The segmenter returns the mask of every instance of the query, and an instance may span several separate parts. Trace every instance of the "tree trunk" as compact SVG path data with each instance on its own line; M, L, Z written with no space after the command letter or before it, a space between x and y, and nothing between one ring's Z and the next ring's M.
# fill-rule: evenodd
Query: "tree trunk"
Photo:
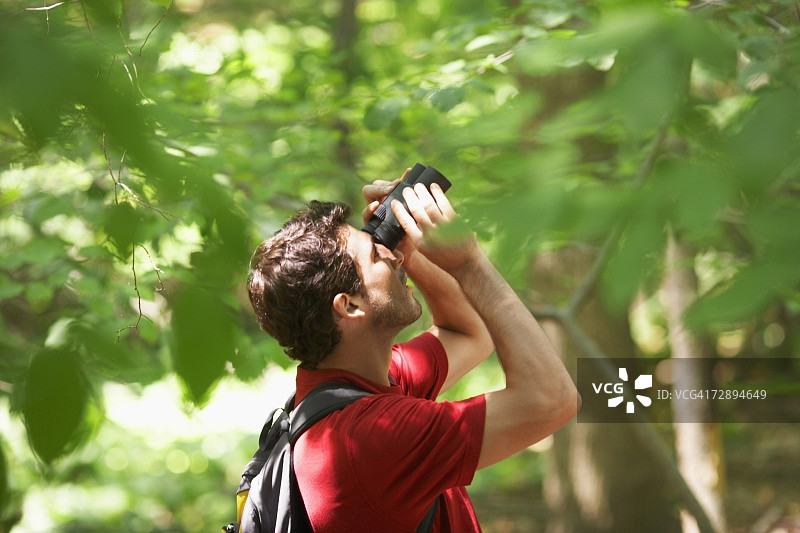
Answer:
M669 493L657 470L652 467L652 460L633 432L633 424L597 424L572 422L555 435L549 467L545 479L545 499L552 513L547 531L553 533L640 531L657 532L671 532L678 529L678 515L673 511L674 494ZM574 247L537 257L533 267L534 285L548 302L564 301L564 295L572 291L588 272L595 255L586 249ZM604 352L615 357L634 357L635 350L626 316L614 317L605 311L595 295L590 293L578 315L579 324ZM543 326L574 376L577 357L585 357L569 339L560 325L553 321L544 321Z
M361 69L357 48L357 42L359 27L356 12L357 0L341 0L339 13L332 27L332 35L334 46L334 59L342 76L343 83L339 88L342 100L349 96L352 84ZM351 125L345 117L346 113L339 112L333 119L333 129L339 132L339 136L335 150L335 156L341 170L342 179L340 181L341 187L338 197L343 199L349 205L353 206L356 213L360 212L361 192L361 183L351 178L356 175L358 157L357 150L353 143L351 136L352 129Z
M705 510L714 528L718 531L725 531L725 521L723 507L724 466L719 424L711 423L710 402L673 398L672 402L678 467L687 484ZM663 294L673 358L693 359L675 366L674 388L680 390L706 390L710 388L710 369L701 358L707 358L709 354L708 346L685 328L683 322L684 313L697 296L697 283L692 263L693 257L672 233L669 234L666 254L667 270L663 285ZM684 533L693 533L699 531L695 518L685 511L680 515Z

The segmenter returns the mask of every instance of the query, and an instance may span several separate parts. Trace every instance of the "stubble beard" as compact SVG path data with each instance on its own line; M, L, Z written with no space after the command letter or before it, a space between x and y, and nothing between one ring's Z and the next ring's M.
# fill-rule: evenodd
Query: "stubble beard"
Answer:
M393 298L386 294L377 294L373 293L369 295L369 299L372 309L372 324L376 327L387 329L401 329L415 322L421 315L422 310L421 305L411 294L404 294L402 298Z

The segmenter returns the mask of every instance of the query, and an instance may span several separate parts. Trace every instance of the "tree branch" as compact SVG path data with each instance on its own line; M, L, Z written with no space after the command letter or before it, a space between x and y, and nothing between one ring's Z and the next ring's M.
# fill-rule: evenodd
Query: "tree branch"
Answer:
M584 332L575 317L577 312L594 287L613 248L619 240L626 222L620 221L611 231L592 264L588 273L573 293L568 303L562 308L548 306L541 308L528 307L535 317L558 320L570 338L584 354L595 360L606 378L612 381L617 380L617 374L607 357L591 337ZM706 513L678 469L670 452L651 424L641 412L634 412L634 431L679 493L687 511L693 515L701 532L706 533L717 533ZM638 189L644 184L660 154L672 120L671 113L662 119L647 156L640 166L634 178L634 184Z
M701 532L706 533L717 533L710 521L707 514L677 468L671 453L648 419L639 410L631 414L635 420L633 424L635 432L646 449L657 462L660 469L667 475L668 479L676 488L687 511L693 515ZM562 316L560 321L570 339L577 345L584 354L594 359L606 379L614 382L617 378L616 369L608 362L608 358L597 345L592 338L585 333L573 316Z

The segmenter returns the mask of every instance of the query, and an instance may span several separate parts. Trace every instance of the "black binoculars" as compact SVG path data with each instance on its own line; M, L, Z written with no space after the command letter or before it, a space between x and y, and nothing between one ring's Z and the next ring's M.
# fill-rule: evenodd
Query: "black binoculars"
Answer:
M431 184L437 183L444 193L451 187L450 181L433 167L416 163L414 167L409 171L404 180L400 182L375 211L370 221L362 230L371 234L374 242L382 244L390 250L394 250L405 235L405 232L391 209L391 204L394 199L402 202L403 206L407 209L407 205L402 195L403 189L422 183L429 191Z

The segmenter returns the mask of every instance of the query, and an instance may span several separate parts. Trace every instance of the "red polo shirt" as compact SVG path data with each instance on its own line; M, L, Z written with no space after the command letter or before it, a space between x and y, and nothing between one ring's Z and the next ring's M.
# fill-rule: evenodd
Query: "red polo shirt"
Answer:
M427 333L408 342L394 346L390 374L396 385L384 386L343 370L297 370L297 402L318 385L330 381L350 383L375 394L360 400L318 422L299 439L294 448L294 464L299 486L315 533L413 533L438 494L442 494L433 532L467 533L481 530L465 488L472 481L480 452L485 420L485 400L483 395L456 402L434 402L446 377L448 367L445 351L436 337Z

